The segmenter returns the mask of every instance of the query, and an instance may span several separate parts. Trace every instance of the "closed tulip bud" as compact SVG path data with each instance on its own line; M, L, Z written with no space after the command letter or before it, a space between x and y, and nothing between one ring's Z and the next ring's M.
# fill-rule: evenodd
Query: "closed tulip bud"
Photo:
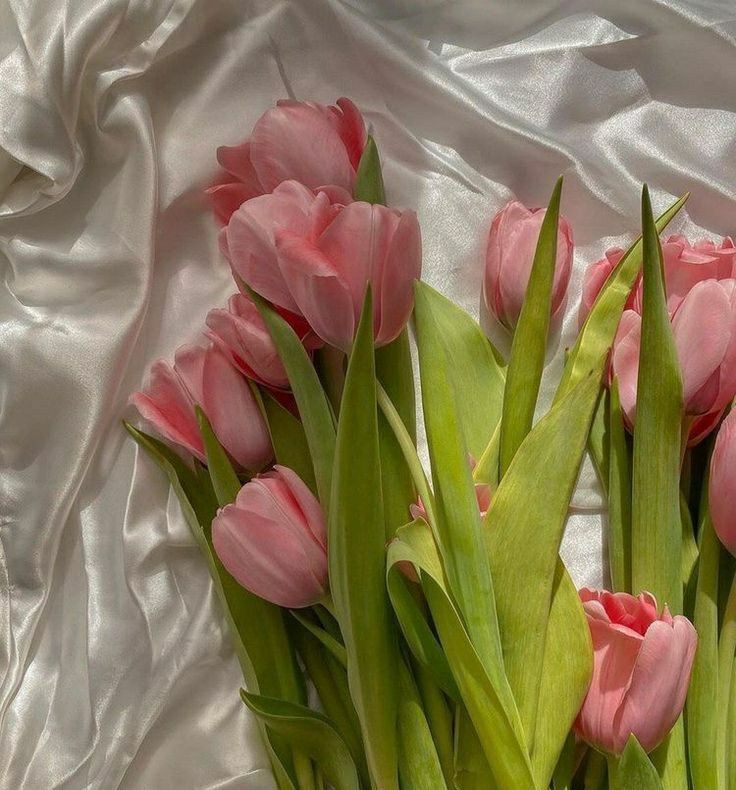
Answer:
M329 187L346 201L351 197L358 165L366 142L365 124L361 113L349 99L341 98L334 107L311 102L279 101L276 107L266 111L256 123L250 138L240 145L218 148L217 157L223 171L216 184L209 189L216 216L223 224L227 224L233 211L249 199L272 192L285 180L296 180L310 189Z
M306 233L284 228L276 234L278 260L281 272L300 313L305 317L318 336L331 345L344 350L350 349L356 331L368 283L372 285L374 337L378 346L388 344L399 335L409 318L413 307L413 286L421 272L421 241L419 227L415 213L362 202L340 206L328 224L314 226Z
M693 421L689 436L689 445L697 443L716 425L725 407L736 395L736 279L716 280L698 281L679 304L672 317L672 329L681 371L685 412ZM611 364L612 374L618 379L622 406L629 425L633 425L635 420L639 354L641 333L641 316L636 310L630 309L624 312L614 342Z
M635 597L628 594L582 589L580 593L591 634L594 654L594 668L590 687L574 726L576 734L597 749L616 755L622 752L630 736L634 735L646 752L650 752L659 745L673 727L684 706L697 644L697 633L689 620L682 616L671 617L666 605L662 614L658 614L656 599L648 592Z
M265 386L276 389L289 389L289 380L270 334L256 306L248 296L239 293L230 297L227 309L217 308L210 311L206 319L209 336L239 371L249 378ZM283 316L292 327L309 352L322 345L303 318L283 312Z
M151 369L147 386L131 396L131 400L143 417L149 421L161 435L186 449L202 461L207 460L195 413L195 405L199 405L207 416L218 439L230 456L244 469L259 470L272 456L271 442L266 424L248 383L217 347L211 345L207 347L183 346L177 351L173 368L162 360L155 362Z
M714 528L720 540L730 553L736 556L736 411L731 411L721 425L716 438L710 463L709 496L710 513Z
M501 323L511 330L515 327L522 309L540 230L547 209L529 209L517 201L511 201L496 214L491 227L486 252L484 288L484 297L487 308ZM566 219L560 215L557 238L557 253L551 302L552 314L556 314L562 306L570 278L574 246L572 230Z
M326 594L328 587L328 572L325 516L319 503L304 482L289 468L277 465L272 472L256 477L241 488L234 503L221 509L211 524L214 547L225 568L244 587L254 594L277 605L289 608L302 608L318 603Z

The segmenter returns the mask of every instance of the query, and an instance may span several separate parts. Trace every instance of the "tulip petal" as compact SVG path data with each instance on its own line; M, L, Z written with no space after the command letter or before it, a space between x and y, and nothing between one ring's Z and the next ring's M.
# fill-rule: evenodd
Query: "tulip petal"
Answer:
M604 285L608 277L623 256L624 252L621 248L616 248L607 251L604 258L589 266L585 272L584 277L579 321L581 325L589 313L598 294Z
M216 220L223 225L227 225L233 213L247 200L252 197L250 189L245 185L239 182L228 183L215 185L205 190L212 202Z
M266 191L271 191L286 179L293 179L312 189L328 183L341 186L351 191L355 175L343 141L332 123L327 109L300 103L282 103L264 114L255 125L251 139L251 159L259 180Z
M380 346L388 344L398 336L409 319L413 308L413 282L421 277L421 237L419 225L415 213L410 211L404 211L393 231L388 250L381 266L380 280L374 279L375 292L381 296L375 302L374 319L376 318L376 343Z
M204 448L194 412L194 403L176 372L164 360L158 360L152 365L148 383L145 389L132 395L130 401L138 410L142 416L152 424L158 432L171 441L185 448L201 460L205 461Z
M251 143L247 141L239 145L233 146L222 146L217 149L217 159L221 167L241 182L248 193L248 198L263 194L266 190L260 182L251 160Z
M353 169L357 172L361 156L365 147L367 135L364 121L361 113L357 107L350 99L343 97L336 101L339 112L339 133L348 154Z
M715 392L711 388L702 394L708 401L696 396L710 378L718 369L730 344L732 321L729 300L724 290L716 280L709 280L696 284L681 303L673 318L673 331L683 382L683 395L687 412L693 414L709 412L713 405L713 400L717 394L717 381Z
M627 310L623 313L614 342L611 360L611 367L612 373L618 381L621 406L629 425L633 425L635 419L639 357L641 336L641 317L632 310Z
M271 441L261 412L247 381L231 364L219 348L211 346L205 356L202 376L200 405L209 419L216 435L233 459L246 469L257 470L272 457Z
M630 734L634 734L647 753L654 749L664 738L675 723L684 706L697 643L697 635L691 623L683 616L676 616L672 625L659 621L652 624L645 635L629 687L615 721L615 735L616 752L623 750Z
M613 628L610 623L589 617L588 622L590 627L594 651L594 667L590 688L574 726L575 731L587 741L614 751L614 734L613 725L615 716L630 684L643 638L627 629L624 631Z
M290 284L291 291L299 310L303 314L318 336L331 345L344 350L348 349L354 336L357 319L353 300L349 291L333 268L330 261L309 241L285 230L277 235L278 262L283 276Z
M290 181L280 185L273 193L255 198L242 205L232 216L226 230L228 255L233 271L252 288L274 304L294 312L298 309L278 266L275 248L275 234L283 228L301 234L308 234L311 228L313 205L316 201L328 203L327 196L315 196L313 192L300 184Z
M309 532L319 546L326 551L327 543L327 527L325 517L319 502L301 478L290 468L276 464L275 469L288 486L291 494L301 513L302 517L306 522Z
M715 442L710 465L709 500L710 512L714 528L721 542L732 554L736 555L736 411L732 411L726 418L720 428Z

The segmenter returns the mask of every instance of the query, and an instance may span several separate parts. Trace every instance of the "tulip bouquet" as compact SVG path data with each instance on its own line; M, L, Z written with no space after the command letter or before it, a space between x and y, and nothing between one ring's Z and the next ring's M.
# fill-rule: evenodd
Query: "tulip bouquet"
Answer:
M221 174L210 190L222 247L238 289L226 307L212 308L199 341L152 367L147 385L131 401L169 444L126 423L131 436L165 469L209 568L245 678L242 699L258 719L279 789L476 789L736 787L736 587L731 553L736 551L736 417L724 415L736 393L736 248L670 237L661 247L658 236L686 201L681 198L654 221L646 187L642 199L642 236L628 251L614 250L587 272L580 328L549 411L534 421L550 325L564 300L573 256L572 229L560 213L561 179L546 208L531 211L514 201L499 212L490 230L483 292L489 311L512 335L510 356L505 360L470 316L421 280L421 241L416 214L387 206L377 147L355 105L343 98L333 107L289 100L266 112L243 145L218 149ZM607 498L611 591L576 589L558 554L569 506L585 452L591 452ZM420 390L429 461L418 455L416 390Z

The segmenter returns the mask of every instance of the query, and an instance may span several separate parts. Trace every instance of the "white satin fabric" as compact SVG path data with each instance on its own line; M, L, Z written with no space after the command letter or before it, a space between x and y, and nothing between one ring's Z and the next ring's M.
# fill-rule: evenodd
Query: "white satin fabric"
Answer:
M548 369L546 395L560 372L563 348L574 338L582 271L609 246L630 242L638 226L640 183L648 180L658 209L688 189L694 196L673 227L696 236L728 234L734 225L736 23L733 3L623 0L542 1L339 0L0 0L0 788L11 790L58 788L273 788L252 720L238 700L239 672L223 628L205 569L161 472L128 439L120 426L129 393L140 385L148 364L195 336L209 307L222 303L233 289L202 189L214 173L216 145L240 141L263 110L285 94L328 102L347 94L363 108L380 145L391 202L417 209L424 229L424 279L478 315L482 246L492 213L513 195L530 205L544 204L558 174L565 174L564 211L573 224L577 248L569 304ZM584 472L563 549L578 584L603 581L600 495L590 468Z

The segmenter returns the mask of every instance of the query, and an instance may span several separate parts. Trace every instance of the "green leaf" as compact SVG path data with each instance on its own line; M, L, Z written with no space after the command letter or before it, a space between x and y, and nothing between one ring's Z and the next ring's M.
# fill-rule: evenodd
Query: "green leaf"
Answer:
M733 576L730 591L721 623L721 632L719 637L717 675L718 679L717 730L717 741L719 753L719 760L723 767L723 776L727 777L730 755L734 749L733 740L733 731L729 729L729 710L732 694L731 684L732 680L732 671L736 649L736 576Z
M412 524L398 530L397 537L390 548L390 561L410 562L422 585L447 660L496 782L501 788L510 787L520 790L534 787L529 756L523 744L523 734L519 718L513 703L508 707L509 689L505 676L499 673L489 674L474 647L445 585L440 558L429 532ZM399 542L405 545L398 549Z
M480 516L464 438L466 434L461 418L461 399L455 388L460 378L456 358L449 355L442 340L443 333L436 319L436 301L422 284L418 282L415 292L415 314L425 423L434 484L436 523L432 524L439 539L439 547L452 596L456 601L471 640L490 674L503 675L503 664L490 568L485 552ZM506 705L510 707L512 701L509 695Z
M548 787L572 726L586 695L593 668L593 654L590 633L585 614L576 588L562 562L558 560L555 575L552 603L550 609L535 731L532 765L537 787Z
M208 468L212 483L219 505L224 506L234 502L241 487L240 481L226 453L215 436L208 419L200 407L196 405L195 410L207 457Z
M454 783L457 790L497 790L497 786L493 779L485 753L466 710L460 705L456 712L455 739L456 746Z
M346 744L328 718L306 707L285 701L252 694L241 689L241 696L245 704L272 730L284 738L297 750L306 754L313 759L335 790L361 790L356 768Z
M335 452L335 428L331 409L314 367L303 345L289 324L259 295L248 287L247 291L256 305L267 326L287 373L292 391L296 400L312 460L319 498L325 512L329 513L332 471Z
M651 212L648 190L645 185L642 198L643 250L643 301L639 371L637 390L637 412L634 436L632 487L632 588L635 593L646 590L655 595L660 605L668 604L674 613L682 612L681 549L682 539L679 504L681 425L683 416L682 389L677 352L674 344L664 288L661 250Z
M592 372L602 371L607 362L609 350L612 346L620 318L642 265L642 242L640 238L629 248L607 280L599 294L583 326L573 347L569 352L562 378L555 397L557 401L578 382ZM682 207L690 195L686 194L667 209L656 222L657 232L661 232Z
M368 135L358 168L353 193L354 200L377 204L386 205L386 200L381 165L377 147L372 136Z
M268 393L263 393L263 404L277 463L293 470L316 495L317 490L314 471L304 428L300 421Z
M453 714L447 699L435 681L433 675L427 667L414 660L411 664L430 731L437 753L441 768L446 784L452 789L454 782L454 751L453 728Z
M517 702L529 749L533 750L550 610L552 604L559 550L571 496L575 486L597 400L600 378L590 376L582 380L537 423L521 445L495 494L486 517L488 550L495 584L504 592L497 602L507 675ZM578 617L573 609L570 617Z
M632 734L619 760L612 758L609 762L609 782L611 790L661 790L662 783L652 763L644 750Z
M476 322L463 310L425 283L419 282L416 288L421 297L425 312L431 314L436 331L434 343L441 344L450 363L457 418L462 429L467 449L476 459L480 458L501 418L505 380L505 372L497 360L497 353ZM417 343L422 344L422 337L418 336Z
M686 707L687 740L690 774L693 786L699 790L717 790L725 786L721 772L723 764L718 757L718 723L717 710L718 688L718 602L720 545L707 510L707 497L705 497L706 507L700 527L700 559L698 566L693 619L693 623L698 633L698 645L695 657Z
M398 788L398 770L396 740L397 692L395 670L398 659L397 645L385 581L385 536L381 481L372 322L372 299L368 289L358 330L349 362L338 426L328 540L330 581L336 614L341 626L347 652L349 686L361 724L368 763L373 783L378 787L390 790Z
M608 490L609 562L613 591L632 592L631 575L631 464L617 380L613 380L610 391L608 433Z
M610 395L608 389L604 388L600 395L591 426L588 442L588 449L600 483L605 494L608 495L609 475L609 458L610 454L609 441Z
M409 669L404 661L400 659L398 668L400 693L398 714L399 762L399 770L402 790L440 790L447 788L437 752L416 686Z
M386 540L390 540L399 526L407 521L409 504L417 498L411 475L400 446L384 414L379 412L379 436ZM375 351L376 375L395 407L410 436L415 442L416 430L416 415L414 382L408 332L406 328L395 341Z
M551 302L557 252L557 241L560 201L563 180L560 176L555 186L541 226L528 284L520 316L514 332L504 397L500 439L500 477L504 475L521 443L532 427L536 404L544 366L547 338L551 314Z

